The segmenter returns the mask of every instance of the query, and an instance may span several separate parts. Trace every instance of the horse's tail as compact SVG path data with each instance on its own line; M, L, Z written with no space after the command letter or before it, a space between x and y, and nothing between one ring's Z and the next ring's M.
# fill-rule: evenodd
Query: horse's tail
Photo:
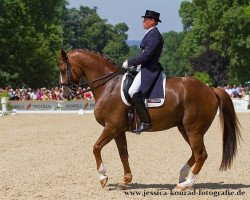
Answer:
M219 101L219 105L220 121L222 127L223 135L223 151L222 160L220 168L220 172L226 170L230 168L233 160L237 152L237 143L238 143L241 138L242 140L241 132L240 130L241 126L236 115L231 97L223 90L221 89L214 88L214 91Z

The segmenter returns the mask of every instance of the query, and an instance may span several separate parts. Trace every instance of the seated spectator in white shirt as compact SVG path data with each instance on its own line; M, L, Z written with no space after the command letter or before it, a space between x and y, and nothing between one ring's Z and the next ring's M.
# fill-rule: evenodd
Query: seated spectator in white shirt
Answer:
M225 90L230 96L231 97L235 96L233 94L233 93L232 89L230 85L228 85Z

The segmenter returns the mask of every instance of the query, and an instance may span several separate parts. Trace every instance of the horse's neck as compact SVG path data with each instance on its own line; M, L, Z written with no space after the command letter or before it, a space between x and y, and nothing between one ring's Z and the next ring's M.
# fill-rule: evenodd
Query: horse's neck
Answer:
M93 81L97 81L91 86L95 88L97 85L97 88L92 91L95 99L98 100L100 96L102 96L104 88L107 86L107 83L100 87L98 87L98 85L102 85L102 83L106 82L105 79L99 80L97 80L108 75L116 71L116 67L111 64L106 60L97 56L93 55L93 58L91 54L85 61L85 62L82 67L84 68L83 71L85 72L84 75L88 82L93 83ZM108 81L109 82L113 80Z
M107 70L109 71L103 70L105 71L100 71L96 72L86 75L86 78L89 83L90 81L90 86L93 94L96 101L98 101L98 100L101 96L105 95L105 91L106 87L111 86L114 80L110 76L106 76L112 73L114 72Z
M87 80L89 82L99 79L102 77L103 77L111 73L112 73L112 71L107 69L105 69L101 67L91 67L90 69L85 72L85 77Z
M116 67L114 66L110 63L104 58L100 56L93 53L89 53L89 52L84 55L86 58L82 66L84 68L83 70L85 73L85 77L89 82L100 78L113 72L116 70Z

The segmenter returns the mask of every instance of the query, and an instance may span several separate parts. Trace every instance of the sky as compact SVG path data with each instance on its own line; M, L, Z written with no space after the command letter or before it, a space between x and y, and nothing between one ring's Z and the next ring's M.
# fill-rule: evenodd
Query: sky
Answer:
M67 0L71 4L67 7L72 8L72 7L79 8L81 5L93 8L94 6L98 7L97 12L100 17L108 20L108 23L114 25L120 23L125 23L128 25L129 29L127 33L128 35L128 40L141 40L145 34L145 30L143 29L142 20L141 16L143 16L146 10L153 10L160 13L160 18L162 22L158 24L158 28L161 33L168 32L172 30L178 32L182 31L182 24L178 12L180 5L183 0Z

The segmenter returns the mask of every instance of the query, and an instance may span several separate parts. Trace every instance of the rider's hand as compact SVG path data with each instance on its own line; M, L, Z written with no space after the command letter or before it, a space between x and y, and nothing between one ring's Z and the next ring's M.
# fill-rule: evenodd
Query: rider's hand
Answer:
M128 67L128 61L127 60L123 63L122 67L125 69L129 68Z

